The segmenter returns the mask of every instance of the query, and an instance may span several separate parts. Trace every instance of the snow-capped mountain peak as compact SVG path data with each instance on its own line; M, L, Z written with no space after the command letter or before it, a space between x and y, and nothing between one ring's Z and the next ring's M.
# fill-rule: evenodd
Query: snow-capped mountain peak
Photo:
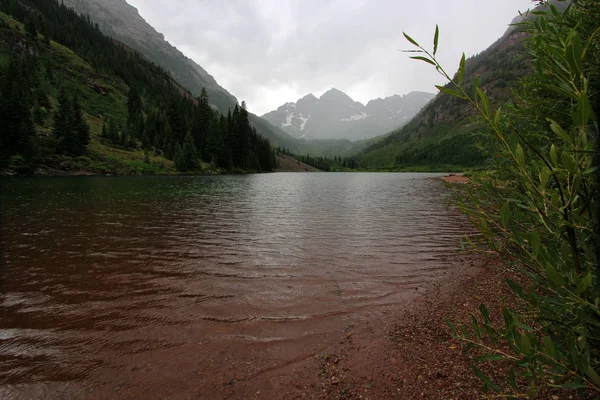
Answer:
M403 96L395 95L389 97L375 99L368 102L366 106L359 102L355 101L348 95L336 88L331 88L318 98L311 93L294 102L286 103L276 110L262 116L267 120L292 135L299 138L318 138L322 139L331 138L358 140L372 137L386 133L408 122L434 95L429 93L419 92L412 92Z

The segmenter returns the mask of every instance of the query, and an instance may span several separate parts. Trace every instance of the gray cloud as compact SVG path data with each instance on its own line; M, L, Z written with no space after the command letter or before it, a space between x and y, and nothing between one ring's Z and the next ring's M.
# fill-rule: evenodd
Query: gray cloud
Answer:
M202 0L170 0L167 6L165 0L127 0L139 9L141 15L173 44L212 74L219 83L238 98L247 102L251 111L262 114L311 92L317 95L332 87L345 91L356 100L365 102L373 98L406 93L413 90L434 91L433 84L442 84L443 80L430 66L411 60L397 49L411 48L401 34L405 31L422 43L430 44L436 22L441 30L439 57L448 70L455 71L463 51L469 56L482 51L500 37L514 16L530 7L531 0L458 0L454 1L432 0L409 1L395 0Z

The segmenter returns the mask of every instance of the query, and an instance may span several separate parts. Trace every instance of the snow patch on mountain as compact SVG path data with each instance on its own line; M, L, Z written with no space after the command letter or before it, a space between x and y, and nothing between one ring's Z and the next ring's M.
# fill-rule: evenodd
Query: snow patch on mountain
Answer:
M356 121L364 119L370 116L365 112L361 112L360 114L354 114L349 117L351 118L342 118L341 121L347 122L352 121Z
M303 131L304 131L307 121L309 120L311 116L305 117L301 115L301 116L298 118L302 120L302 122L300 126L300 130Z
M355 101L348 95L337 89L330 89L318 98L311 94L303 97L296 102L286 103L277 109L262 116L274 125L279 126L287 133L297 138L316 139L341 139L360 140L387 133L407 123L435 95L422 92L412 92L402 96L397 95L371 100L366 105Z
M281 126L283 128L288 126L292 126L292 122L294 115L294 111L286 116L286 122L282 123Z

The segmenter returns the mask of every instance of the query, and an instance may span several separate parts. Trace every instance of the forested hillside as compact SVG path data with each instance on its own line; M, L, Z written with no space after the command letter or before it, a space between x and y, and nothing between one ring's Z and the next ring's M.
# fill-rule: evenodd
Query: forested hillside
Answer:
M478 135L478 125L472 119L474 113L467 102L440 92L437 97L421 110L409 123L363 151L358 157L359 167L367 169L397 169L421 167L429 169L441 168L442 169L481 166L489 156L485 144ZM477 79L481 88L488 96L493 106L503 104L511 98L510 87L530 71L530 60L524 45L525 34L517 29L510 29L505 35L483 52L466 60L465 65L465 85L468 90L473 90L473 82Z
M89 16L93 23L98 23L99 28L102 32L137 51L149 60L164 68L177 82L187 88L193 96L200 96L202 88L205 88L210 98L210 104L225 113L237 103L237 99L224 88L219 85L209 73L165 40L164 36L147 23L133 6L129 4L124 0L65 0L64 3L83 15ZM342 140L335 144L330 141L311 141L299 140L291 136L280 128L249 112L250 123L265 137L274 145L288 148L297 153L316 152L328 154L335 152L338 147L348 146Z
M260 135L250 124L248 111L243 103L224 115L212 109L205 90L196 98L174 81L171 75L126 46L102 34L97 25L54 0L0 0L0 163L2 168L20 172L33 171L40 165L54 169L68 169L81 168L104 173L149 172L193 171L209 169L271 171L275 166L275 158L269 141Z

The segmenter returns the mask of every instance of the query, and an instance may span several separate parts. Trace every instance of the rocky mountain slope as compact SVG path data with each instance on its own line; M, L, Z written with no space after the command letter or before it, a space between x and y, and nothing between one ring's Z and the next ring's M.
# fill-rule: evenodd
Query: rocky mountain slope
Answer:
M319 98L310 94L293 103L287 103L275 110L262 116L274 126L280 127L286 132L294 137L312 139L343 139L358 140L371 138L399 127L405 124L416 115L419 110L433 98L433 94L422 92L412 92L404 96L396 95L382 99L371 100L365 105L355 101L349 96L338 89L332 88Z
M164 35L158 32L141 17L137 9L123 0L62 0L65 5L91 17L92 21L98 24L102 32L122 42L135 50L153 62L169 71L181 85L189 89L194 96L199 96L202 88L206 88L212 103L221 111L225 112L236 104L237 99L218 84L214 78L204 69L164 39Z

